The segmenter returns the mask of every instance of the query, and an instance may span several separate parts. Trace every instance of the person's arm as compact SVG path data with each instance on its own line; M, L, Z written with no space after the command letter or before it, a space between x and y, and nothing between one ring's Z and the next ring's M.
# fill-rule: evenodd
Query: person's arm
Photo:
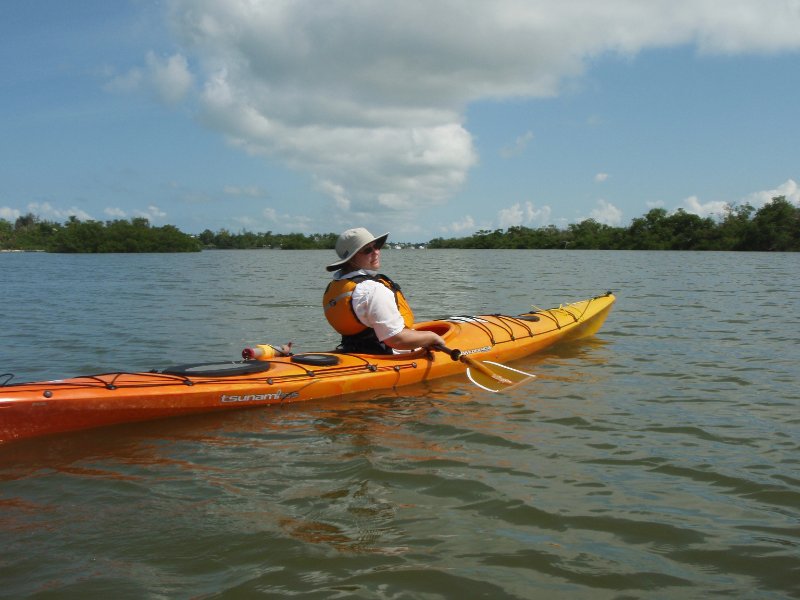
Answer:
M445 342L439 335L431 331L421 331L405 328L397 334L382 341L392 348L399 350L412 350L418 348L428 348L439 345L444 346Z
M435 332L414 330L404 326L403 319L399 312L392 292L381 283L368 280L358 284L353 292L352 299L354 311L361 322L375 329L378 339L390 347L397 350L413 350L419 348L428 348L435 345L445 345L444 340Z

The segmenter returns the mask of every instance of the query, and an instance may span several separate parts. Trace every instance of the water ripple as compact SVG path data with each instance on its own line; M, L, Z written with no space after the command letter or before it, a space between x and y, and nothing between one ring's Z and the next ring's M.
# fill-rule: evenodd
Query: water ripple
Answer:
M719 253L386 251L387 269L408 291L419 318L482 312L511 312L578 299L609 288L619 290L619 301L598 338L553 348L518 364L540 378L506 394L489 394L470 385L463 377L301 406L249 410L130 425L0 447L0 580L8 597L144 597L463 598L798 597L800 576L800 399L795 348L800 329L788 300L799 296L800 255ZM0 255L5 283L0 287L1 365L24 379L232 358L251 342L294 343L302 350L334 346L337 339L321 322L318 305L327 253L256 251L147 256Z

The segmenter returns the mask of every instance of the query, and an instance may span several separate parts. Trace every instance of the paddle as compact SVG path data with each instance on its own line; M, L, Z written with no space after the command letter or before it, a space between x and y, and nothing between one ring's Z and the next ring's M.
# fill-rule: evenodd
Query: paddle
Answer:
M468 365L467 375L474 384L488 391L496 392L520 385L536 377L535 375L497 363L489 361L483 362L478 361L464 354L459 349L452 349L439 345L435 349L445 352L455 361L460 361Z

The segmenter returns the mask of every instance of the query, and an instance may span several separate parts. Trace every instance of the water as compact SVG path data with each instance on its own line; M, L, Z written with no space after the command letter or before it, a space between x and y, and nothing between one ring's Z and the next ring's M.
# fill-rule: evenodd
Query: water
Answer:
M599 336L518 363L540 378L501 396L484 392L460 377L338 400L129 425L0 446L0 597L233 598L300 596L304 598L706 598L710 597L785 598L800 597L800 393L798 389L800 316L800 254L767 254L526 251L385 251L384 267L403 285L420 319L483 312L520 312L615 290L619 300ZM332 347L337 340L324 326L319 304L328 252L239 251L189 255L95 256L0 254L0 370L26 380L121 369L144 370L169 364L234 359L248 343L293 341L303 351Z

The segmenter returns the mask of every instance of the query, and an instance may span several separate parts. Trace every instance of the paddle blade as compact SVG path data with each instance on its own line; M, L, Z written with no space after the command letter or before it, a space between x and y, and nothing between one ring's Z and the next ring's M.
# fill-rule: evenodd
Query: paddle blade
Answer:
M467 377L477 386L494 393L509 389L523 384L536 377L535 375L497 363L489 361L480 362L481 368L467 368Z

